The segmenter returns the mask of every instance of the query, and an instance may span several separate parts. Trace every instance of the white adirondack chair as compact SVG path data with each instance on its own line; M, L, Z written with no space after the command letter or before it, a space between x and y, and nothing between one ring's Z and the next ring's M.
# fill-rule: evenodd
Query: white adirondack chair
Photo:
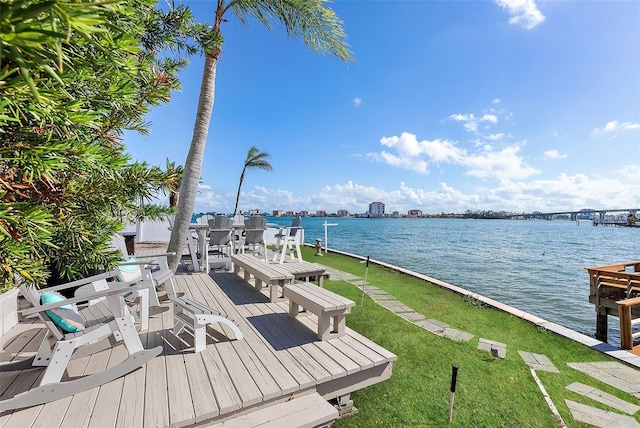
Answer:
M40 303L41 292L32 286L20 285L20 291L33 307L22 311L23 316L37 314L49 331L32 362L33 367L46 366L45 371L38 386L14 397L0 401L0 412L38 405L73 395L96 387L118 378L140 367L162 352L162 345L148 350L144 348L134 325L132 316L122 296L130 292L150 287L145 281L133 284L127 283L112 284L108 289L91 294L44 305ZM71 359L90 355L116 345L119 342L123 342L129 357L121 363L101 372L70 380L63 381L62 378ZM86 326L84 330L76 333L67 333L53 321L47 310L52 310L63 306L101 297L106 297L105 301L97 304L102 305L101 311L96 311L89 307L79 312L84 320ZM96 318L98 312L103 318Z

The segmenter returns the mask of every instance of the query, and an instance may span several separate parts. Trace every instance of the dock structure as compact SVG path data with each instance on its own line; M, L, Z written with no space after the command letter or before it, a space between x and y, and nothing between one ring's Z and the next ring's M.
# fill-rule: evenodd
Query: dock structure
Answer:
M163 352L137 370L105 385L62 399L37 406L0 413L0 426L8 427L48 425L53 418L59 426L113 427L118 426L158 427L205 426L261 426L266 423L288 426L322 426L330 424L344 409L354 406L349 396L354 391L390 378L396 355L349 328L340 336L322 341L317 340L317 316L289 318L287 301L271 303L265 291L259 292L237 274L225 273L176 275L177 288L188 297L225 312L236 321L244 336L242 340L232 340L223 323L208 326L206 348L201 352L193 352L193 338L187 334L174 335L171 310L151 316L148 331L139 332L143 343L149 346L163 346ZM33 356L43 338L44 328L33 320L23 320L2 337L2 363L17 362ZM121 344L89 357L82 357L71 361L66 376L73 377L94 373L117 363L122 357ZM0 397L14 396L30 389L37 384L43 368L27 368L16 372L0 371Z
M640 345L634 345L636 339L640 339L640 332L634 332L634 327L640 326L640 261L633 261L608 265L589 267L585 269L589 272L590 284L589 302L595 305L596 313L596 338L606 343L608 334L608 315L617 316L620 322L621 348L629 350L640 356Z

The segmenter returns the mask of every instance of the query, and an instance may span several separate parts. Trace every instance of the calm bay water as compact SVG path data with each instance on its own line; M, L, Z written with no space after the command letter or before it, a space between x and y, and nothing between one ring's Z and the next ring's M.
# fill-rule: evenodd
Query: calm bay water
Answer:
M324 246L324 222L338 225L328 227L329 248L347 252L382 261L454 284L590 336L595 334L595 308L588 302L589 280L585 267L640 259L640 228L631 228L592 226L590 222L550 221L535 220L527 221L490 220L326 218L307 217L302 219L306 243L315 243L315 238L321 238ZM611 317L609 321L609 342L618 345L618 318ZM288 226L292 219L270 217L269 222Z

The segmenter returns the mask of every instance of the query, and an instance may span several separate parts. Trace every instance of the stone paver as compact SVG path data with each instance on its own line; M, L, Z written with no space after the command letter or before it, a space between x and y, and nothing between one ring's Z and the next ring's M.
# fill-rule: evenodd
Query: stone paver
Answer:
M522 351L517 351L529 367L535 370L539 371L543 371L555 373L559 373L559 371L551 361L545 355Z
M331 281L332 280L338 280L351 281L359 279L362 277L355 275L334 268L326 267L326 272L329 273Z
M621 363L615 362L593 362L589 363L566 363L571 367L599 380L624 392L631 394L637 398L640 398L640 371L631 368Z
M593 425L597 427L606 428L616 427L617 428L638 428L640 425L633 417L599 409L565 399L565 402L570 410L573 417L576 421L582 422Z
M631 415L635 414L640 408L640 406L628 402L591 386L583 384L579 382L574 382L566 387L567 389L611 407Z
M399 313L398 315L402 318L408 321L413 322L424 320L425 318L423 315L416 312L408 312L404 313Z
M466 332L450 328L446 330L445 329L444 335L450 339L460 342L467 342L471 340L474 336L473 334Z
M403 303L396 300L382 300L378 303L382 306L395 313L411 312L415 312L412 309L405 305Z
M503 343L492 341L487 339L479 338L478 349L485 350L490 352L496 348L498 357L504 359L506 356L506 351L507 345Z
M372 286L366 286L365 288L365 292L370 295L372 296L383 295L390 295L387 292L379 288Z
M428 319L414 323L417 325L433 333L440 335L444 333L445 329L449 328L449 326L436 320L432 319Z
M382 300L395 300L395 297L391 295L387 294L378 294L374 295L370 295L375 301Z

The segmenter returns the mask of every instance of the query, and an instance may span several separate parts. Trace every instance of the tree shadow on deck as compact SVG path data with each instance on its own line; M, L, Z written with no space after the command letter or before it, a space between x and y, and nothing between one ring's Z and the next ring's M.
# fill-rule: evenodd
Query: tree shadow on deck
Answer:
M297 319L290 319L286 313L266 313L266 314L251 316L247 317L247 321L252 324L258 332L271 346L274 350L279 351L298 347L315 342L317 340L315 332L310 328Z
M238 275L234 273L210 273L209 275L219 287L235 305L247 305L259 303L269 303L269 299L262 293L255 290L253 286Z

